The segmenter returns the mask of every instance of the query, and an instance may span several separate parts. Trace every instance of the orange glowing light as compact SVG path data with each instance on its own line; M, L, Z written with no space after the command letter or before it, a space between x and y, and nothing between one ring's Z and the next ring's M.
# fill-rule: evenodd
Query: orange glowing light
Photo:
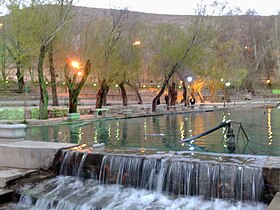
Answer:
M266 82L268 84L272 83L270 82L272 81L268 79Z
M133 44L134 46L138 46L142 43L141 42L140 40L136 40Z
M71 61L71 66L74 68L79 69L80 67L80 63L77 61L73 61L75 60Z
M78 149L78 151L81 150L87 146L86 144L83 144L72 148L72 150L73 150L77 151Z

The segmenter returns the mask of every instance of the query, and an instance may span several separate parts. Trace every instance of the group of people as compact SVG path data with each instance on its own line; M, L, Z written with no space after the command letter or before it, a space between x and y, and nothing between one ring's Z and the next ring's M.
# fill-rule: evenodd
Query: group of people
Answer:
M193 106L195 105L196 101L194 97L191 97L189 101L190 105ZM166 105L169 106L169 95L167 94L165 94L165 97L164 97Z

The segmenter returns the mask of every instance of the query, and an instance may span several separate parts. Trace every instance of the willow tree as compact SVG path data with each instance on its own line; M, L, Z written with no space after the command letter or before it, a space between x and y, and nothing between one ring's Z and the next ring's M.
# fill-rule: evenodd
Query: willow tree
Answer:
M155 37L154 43L155 43L158 52L155 58L161 60L162 66L165 70L165 78L160 89L158 93L155 97L152 102L152 111L156 111L157 102L164 92L167 85L170 79L179 71L181 67L188 64L188 62L191 62L192 56L199 48L204 47L204 49L206 44L213 36L213 31L214 27L213 22L210 18L206 16L206 12L210 13L209 12L204 4L197 8L197 15L192 17L186 17L187 24L185 28L181 27L174 31L164 30L159 31ZM214 14L216 10L220 14L223 10L225 5L219 5L216 1L213 7L213 12L210 14Z
M182 66L187 65L187 62L190 62L191 55L196 52L201 44L207 42L205 41L211 37L211 30L204 27L198 28L198 24L197 22L195 28L189 29L187 33L178 27L170 26L164 27L159 29L156 39L161 43L158 44L159 50L154 61L156 64L156 66L165 72L161 75L164 77L163 82L161 88L158 93L155 97L152 102L152 111L156 111L157 102L164 92L170 80L182 67ZM170 28L173 27L173 30Z
M98 41L95 46L95 57L94 62L96 69L98 78L100 86L96 98L96 108L100 108L104 105L106 105L106 98L110 87L114 81L114 77L112 73L114 70L115 66L119 61L119 56L118 49L120 49L121 39L126 29L127 25L129 21L128 16L128 10L111 10L110 18L104 19L103 21L101 30L98 36Z
M24 76L24 70L31 56L30 56L37 46L36 42L32 33L29 29L29 27L34 18L33 14L29 12L28 4L25 4L21 1L7 1L6 6L9 13L6 17L5 26L5 30L6 42L5 47L8 51L12 60L12 62L16 70L16 74L18 87L18 91L21 93L23 92L25 87Z
M117 56L114 65L113 70L111 74L114 79L114 83L116 83L120 88L124 106L127 106L128 102L127 92L125 86L129 86L135 91L137 100L138 103L142 103L142 100L136 84L142 72L140 68L141 66L140 50L141 46L141 41L137 38L139 37L136 32L136 28L138 28L138 24L133 24L132 28L129 28L125 36L121 38L120 44L117 50Z
M74 67L70 67L72 66L68 64L70 63L66 63L64 70L64 72L66 80L66 84L68 88L69 98L69 113L75 113L77 112L78 98L79 95L81 90L85 83L89 75L91 69L91 65L90 60L87 60L87 61L84 68L80 67L79 65Z
M118 83L121 90L123 101L123 105L126 106L127 104L127 96L125 86L124 87L125 84L133 88L133 89L136 93L138 103L141 103L142 100L137 88L135 86L135 80L139 77L141 73L140 68L140 63L139 46L134 44L133 46L133 41L129 41L124 44L122 49L120 49L120 63L119 67L115 73L115 78Z
M6 34L4 24L0 28L0 66L2 79L5 80L7 79L9 73L8 66L9 68L10 58L11 58L7 49L7 43L8 43Z
M36 16L37 24L35 24L37 37L39 41L39 51L37 68L39 84L40 88L40 96L39 115L39 119L48 119L48 103L49 99L45 81L44 73L43 68L44 70L44 60L47 52L52 43L56 36L57 37L59 33L71 18L70 12L73 2L72 0L56 0L50 1L46 0L42 2L38 5L32 5L32 9ZM50 3L55 5L44 5Z

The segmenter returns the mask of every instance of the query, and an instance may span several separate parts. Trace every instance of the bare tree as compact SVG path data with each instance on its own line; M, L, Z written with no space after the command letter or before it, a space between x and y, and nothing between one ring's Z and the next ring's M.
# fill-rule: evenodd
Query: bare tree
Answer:
M128 15L127 10L112 10L111 14L113 19L111 23L105 32L105 34L100 34L103 36L101 42L103 43L102 64L101 68L103 72L99 74L99 79L100 87L97 94L96 99L96 108L100 108L104 105L106 105L106 98L110 87L110 83L114 81L111 73L114 68L114 59L118 58L118 46L121 42L121 37L126 29L127 25L127 19Z
M49 55L48 53L49 62L49 67L51 79L51 84L52 96L53 106L59 106L58 98L57 93L56 76L55 68L54 67L53 52L53 48L52 43L49 49Z

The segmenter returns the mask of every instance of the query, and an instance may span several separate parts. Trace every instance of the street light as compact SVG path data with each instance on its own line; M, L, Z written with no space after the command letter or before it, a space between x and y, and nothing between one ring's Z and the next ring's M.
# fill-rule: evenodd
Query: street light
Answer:
M77 61L73 60L72 62L71 60L71 66L76 69L80 69L81 67L80 68L80 63Z
M82 75L83 77L83 72L80 71L76 74L81 77Z
M190 86L189 87L188 83L191 83L193 78L190 76L188 77L187 78L187 93L186 91L187 96L186 101L187 99L187 104L189 104L189 97L188 90Z
M190 83L192 81L192 77L190 75L188 78L187 76L187 81Z
M224 86L228 87L232 84L229 82L228 82L224 84L226 85Z
M74 60L73 59L70 63L71 66L75 69L73 73L73 78L74 80L78 79L76 77L76 75L79 77L83 76L83 72L78 69L81 69L82 68L80 63L78 61Z
M141 41L139 40L137 40L133 42L133 46L137 46L141 45Z

